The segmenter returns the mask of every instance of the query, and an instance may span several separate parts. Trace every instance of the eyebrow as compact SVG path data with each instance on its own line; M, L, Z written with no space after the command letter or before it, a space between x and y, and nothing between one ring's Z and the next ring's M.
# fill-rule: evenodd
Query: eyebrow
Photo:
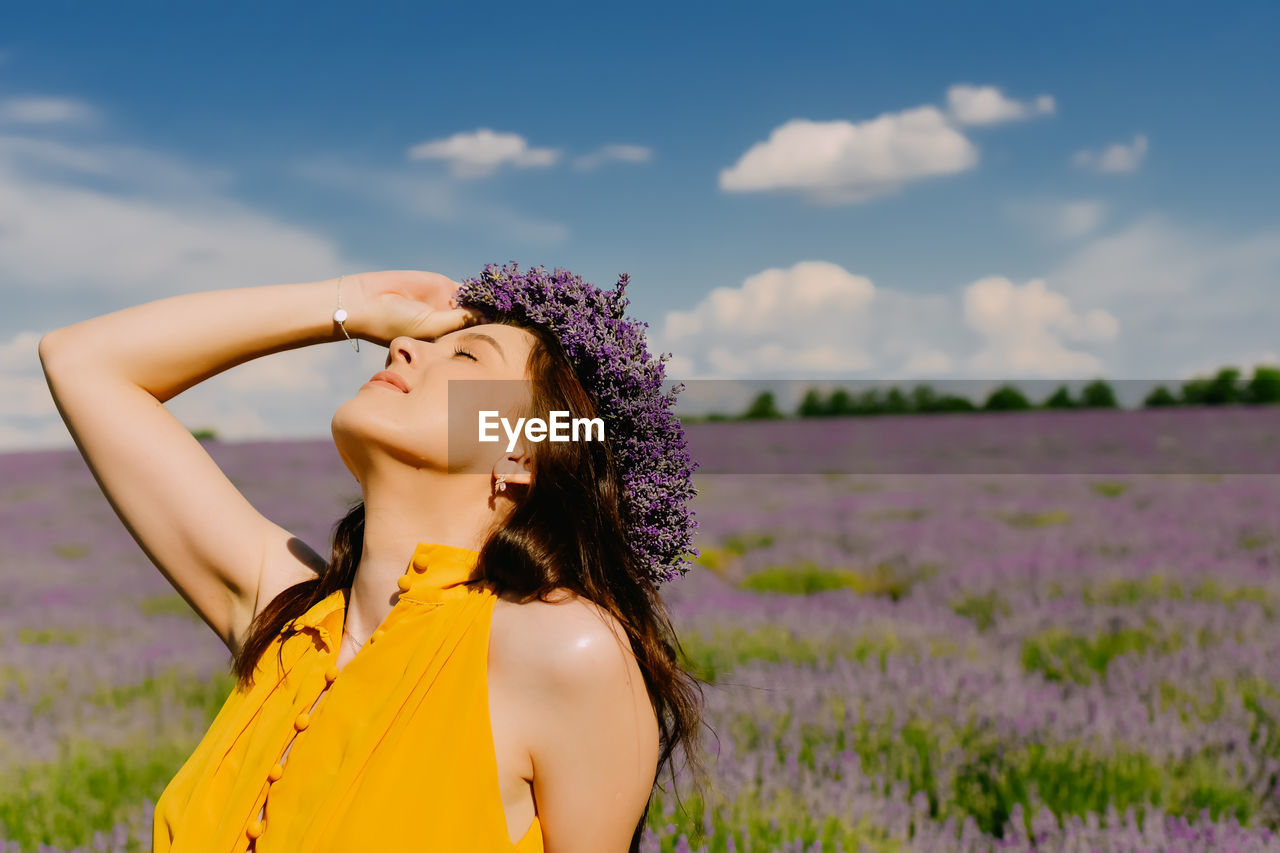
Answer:
M497 341L487 334L475 332L468 332L460 336L460 340L479 340L487 343L493 346L505 364L506 362L505 353Z

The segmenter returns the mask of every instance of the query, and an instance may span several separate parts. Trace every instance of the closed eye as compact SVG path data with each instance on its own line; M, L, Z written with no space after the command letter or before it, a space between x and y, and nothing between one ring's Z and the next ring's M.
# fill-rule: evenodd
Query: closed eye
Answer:
M455 356L462 355L472 359L474 361L479 361L472 353L465 349L460 346L455 347L454 354Z

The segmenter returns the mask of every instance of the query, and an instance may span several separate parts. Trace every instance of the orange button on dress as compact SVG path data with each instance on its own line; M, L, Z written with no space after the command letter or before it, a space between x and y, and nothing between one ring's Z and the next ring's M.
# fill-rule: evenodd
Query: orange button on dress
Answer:
M335 667L346 614L343 590L333 593L295 621L303 630L283 643L283 671L277 661L278 637L260 658L250 690L233 689L201 742L158 799L153 830L153 853L350 853L357 850L384 853L543 853L543 836L537 815L519 842L512 844L500 791L488 703L488 646L496 596L488 588L462 586L475 567L477 551L420 542L400 583L401 595L376 632L340 671Z

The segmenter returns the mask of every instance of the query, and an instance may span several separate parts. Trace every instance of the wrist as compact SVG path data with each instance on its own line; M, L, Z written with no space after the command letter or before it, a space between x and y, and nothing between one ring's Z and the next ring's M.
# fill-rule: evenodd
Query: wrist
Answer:
M363 290L360 277L344 274L333 280L334 304L332 315L335 341L349 340L355 351L359 353L359 338L358 323L355 319L358 313L354 308L358 304L362 303Z

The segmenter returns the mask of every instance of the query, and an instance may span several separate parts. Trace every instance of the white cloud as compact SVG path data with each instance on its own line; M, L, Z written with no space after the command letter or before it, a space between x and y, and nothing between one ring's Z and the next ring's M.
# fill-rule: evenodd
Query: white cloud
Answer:
M22 331L13 335L10 340L0 343L0 372L11 374L23 368L31 369L29 356L37 352L38 343L42 333L31 331ZM7 398L1 398L7 403L13 402Z
M50 124L83 122L96 118L96 112L87 104L76 99L55 97L29 96L20 96L0 99L0 123L29 124Z
M818 311L859 311L873 300L875 288L867 278L850 274L835 264L817 261L802 261L788 270L772 268L747 278L741 288L718 287L708 294L698 308L690 312L671 312L667 317L667 333L674 336L698 335L705 332L730 329L752 336L776 330L779 325L811 319Z
M1117 232L1090 241L1045 275L1055 288L1076 303L1100 307L1122 320L1125 332L1112 349L1113 367L1131 378L1183 379L1194 365L1204 362L1221 364L1243 352L1265 352L1273 347L1280 321L1280 302L1275 297L1275 283L1280 280L1280 229L1273 228L1246 235L1225 235L1220 230L1176 224L1159 215L1146 215Z
M739 288L719 287L708 293L692 310L667 313L661 338L662 350L680 354L689 366L704 363L718 376L759 376L795 370L806 371L837 370L846 365L866 363L866 357L852 341L856 338L848 333L848 327L857 324L875 298L875 289L869 279L850 274L837 265L819 261L801 261L789 269L772 268L748 277Z
M74 444L56 408L39 360L38 345L42 333L23 330L0 344L0 432L0 453L28 449L65 447ZM166 404L181 420L192 428L212 426L222 438L264 437L270 434L260 416L250 408L241 394L237 399L225 393L210 393L210 387L197 386ZM263 391L286 392L292 390L286 371L275 366L286 362L277 355L270 358L248 363L239 367L245 377L256 377ZM230 386L242 390L251 386L241 381ZM326 358L322 348L310 348Z
M411 147L408 152L409 159L439 159L447 162L454 177L464 179L488 177L507 164L517 168L543 167L555 164L560 156L560 150L548 148L531 148L525 138L515 133L497 133L488 128L482 128L470 133L459 133L447 138L420 143Z
M950 86L947 93L948 108L953 120L959 124L976 125L986 125L1029 118L1038 115L1053 114L1056 103L1051 95L1040 95L1034 101L1020 102L1006 97L998 88L991 86L975 86L964 84Z
M1098 153L1087 149L1076 152L1072 159L1074 164L1079 167L1101 173L1130 173L1136 171L1144 160L1148 150L1148 140L1145 135L1137 134L1131 144L1115 143Z
M0 342L0 397L5 415L32 418L45 416L57 412L50 398L40 365L37 348L42 333L21 330L6 341Z
M1094 232L1057 264L1047 268L1042 279L1074 305L1103 310L1121 323L1123 334L1094 350L1104 357L1109 378L1178 382L1194 374L1236 362L1242 367L1275 351L1276 329L1280 327L1280 300L1275 299L1275 283L1280 280L1280 229L1274 228L1235 234L1220 228L1177 223L1160 214L1147 214L1104 233Z
M91 105L12 98L5 102L11 122L0 135L0 270L9 312L0 316L0 442L3 449L72 445L39 368L38 338L50 329L143 302L189 292L329 278L338 271L374 267L342 255L331 239L237 201L231 192L237 176L227 170L204 167L144 146L86 140L81 127L74 136L55 136L72 117L99 115ZM327 437L333 410L384 364L385 349L371 345L352 357L345 341L326 347L305 347L250 361L190 388L166 404L188 426L212 428L226 438ZM513 241L542 244L564 241L569 233L563 224L529 218L500 204L469 200L449 181L309 161L294 166L295 173L439 221L475 223ZM46 318L50 328L5 328L2 321L25 316ZM336 360L333 345L347 356ZM39 119L40 136L30 133Z
M1053 377L1100 371L1103 364L1094 354L1065 347L1064 339L1086 343L1110 341L1117 336L1118 322L1114 316L1099 309L1077 314L1062 294L1049 290L1042 279L1033 279L1020 287L1003 277L990 275L966 286L963 296L964 317L969 326L984 338L984 346L967 361L972 370L1003 375L1021 375L1036 374Z
M903 372L922 376L941 375L951 372L954 366L952 358L940 350L931 348L926 345L918 349L909 356L902 368Z
M1060 202L1015 202L1005 205L1005 214L1011 220L1028 226L1045 237L1056 240L1069 240L1081 238L1095 231L1107 217L1107 204L1098 200L1075 200Z
M1254 368L1260 365L1280 367L1280 353L1273 347L1247 349L1225 350L1216 358L1184 362L1175 375L1180 379L1194 377L1208 377L1216 375L1222 367L1233 366L1240 370L1241 380L1247 380L1252 377Z
M669 379L673 380L692 379L697 377L697 369L693 360L683 355L672 354L665 363L665 376Z
M242 204L225 192L233 176L224 171L196 167L168 154L142 147L49 136L63 125L52 121L41 128L43 136L23 135L15 125L0 137L0 275L9 312L0 317L0 449L72 446L46 383L38 354L38 339L50 329L148 301L187 292L326 278L336 270L362 267L343 257L329 239ZM188 410L222 435L325 434L336 401L333 387L349 394L382 365L383 357L373 346L365 362L330 364L331 347L308 347L254 360L201 383L170 402L176 412ZM35 316L49 318L50 328L3 327L3 321Z
M240 441L264 440L271 438L276 432L264 419L259 411L249 405L249 401L223 394L216 397L210 394L189 397L185 394L166 403L166 408L190 430L213 429L219 440Z
M573 165L575 169L584 171L593 169L605 162L613 160L632 163L649 162L652 158L652 150L648 147L636 145L612 144L604 146L596 151L576 158Z
M7 418L0 420L0 452L18 452L28 450L65 448L74 445L61 421L46 419L33 426L28 427ZM5 382L0 378L0 388L5 388Z
M132 179L147 168L148 152L134 148L0 136L0 279L45 292L62 289L86 289L104 293L170 294L240 285L325 278L341 265L336 248L325 238L222 196L197 170L184 170L177 161L156 155L151 172L136 182ZM84 179L104 177L111 190L91 185Z
M958 127L966 123L985 124L1053 112L1053 98L1042 95L1029 106L1006 99L996 88L959 85L949 89L950 114L928 104L862 121L793 119L775 128L766 140L752 145L734 165L719 172L719 188L725 192L795 191L814 204L835 205L859 203L896 193L909 181L963 172L975 168L979 159L978 150Z
M71 439L53 403L38 360L38 338L52 328L178 293L330 278L338 271L374 267L342 255L330 239L237 201L229 191L237 177L229 171L199 166L167 153L136 145L104 143L77 137L53 136L76 111L11 98L7 103L26 119L44 118L40 137L22 132L31 126L10 125L0 136L0 267L9 313L0 317L0 448L71 446ZM384 364L385 349L369 345L353 357L345 341L328 346L298 348L251 361L202 382L165 404L189 427L210 427L226 438L327 437L333 410ZM474 223L497 232L505 239L542 245L566 240L569 230L559 223L529 218L500 204L473 201L457 192L455 183L418 176L357 169L341 163L309 161L294 165L294 173L439 221ZM4 317L49 317L50 328L3 328ZM84 115L98 115L86 104Z
M224 381L226 388L235 391L274 392L306 392L327 391L330 386L331 367L337 351L333 347L321 346L312 346L284 351L238 365L226 374Z
M739 288L717 287L690 310L668 312L657 340L660 350L677 354L681 377L808 378L866 372L883 379L895 377L935 378L960 371L972 376L985 373L1005 377L1047 374L1054 377L1097 371L1101 363L1095 355L1067 344L1090 345L1112 341L1118 332L1118 320L1103 310L1076 311L1063 296L1036 279L1019 288L1000 276L979 279L957 294L921 294L876 287L870 280L828 262L802 261L787 269L772 268L748 277Z
M167 409L189 429L210 428L226 440L258 440L285 437L329 438L332 413L342 401L356 394L361 385L384 365L386 350L366 342L358 356L343 342L285 350L246 362L207 379L164 403ZM54 403L38 358L38 341L43 332L23 331L0 343L0 452L43 447L71 447L73 441Z
M331 158L310 158L292 164L293 175L319 185L329 186L395 209L409 215L446 223L466 223L521 243L543 246L564 242L571 235L568 226L556 221L530 217L503 204L475 200L460 192L457 184L445 178L359 167Z
M224 205L235 182L235 175L229 170L195 164L163 151L125 144L102 143L79 139L59 140L47 132L43 135L22 135L18 128L8 135L0 134L0 179L10 172L18 172L27 179L77 187L89 182L109 194L183 201L189 204Z
M348 161L328 156L311 156L294 161L288 168L292 176L319 185L392 206L405 213L439 222L455 222L465 218L464 209L465 201L458 191L457 184L446 179L399 171L358 167Z
M841 204L861 202L896 192L905 181L960 172L973 168L979 159L976 148L933 106L924 106L897 113L886 113L872 120L856 123L841 120L818 122L795 118L772 131L768 140L751 146L732 167L721 171L718 184L723 191L742 192L769 190L799 191L818 204Z

